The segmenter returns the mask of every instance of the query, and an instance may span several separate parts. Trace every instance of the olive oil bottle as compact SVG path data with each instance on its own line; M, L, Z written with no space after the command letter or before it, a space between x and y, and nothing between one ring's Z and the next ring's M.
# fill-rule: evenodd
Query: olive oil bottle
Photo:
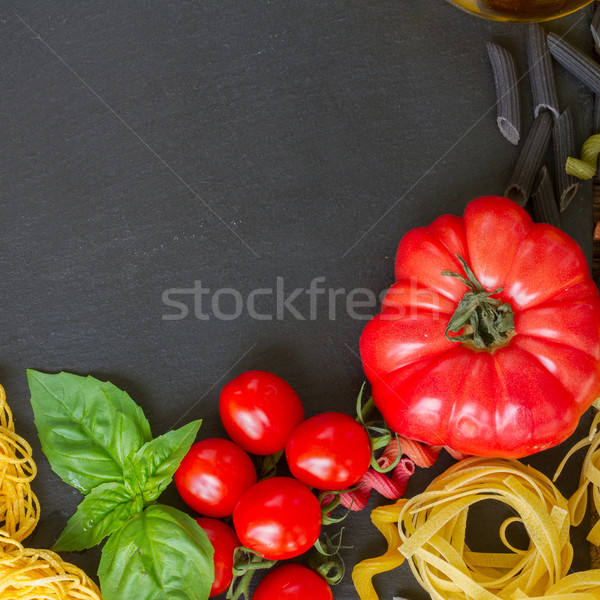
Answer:
M503 21L526 22L536 22L548 20L563 16L575 11L590 3L592 0L448 0L453 4L469 12L488 19Z

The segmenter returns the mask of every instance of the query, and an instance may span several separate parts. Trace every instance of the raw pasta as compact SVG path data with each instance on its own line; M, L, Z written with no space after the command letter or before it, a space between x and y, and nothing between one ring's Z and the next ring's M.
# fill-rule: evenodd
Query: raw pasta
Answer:
M16 541L22 541L32 532L39 520L39 503L29 484L34 478L37 472L30 445L21 437L14 432L14 426L11 412L6 402L5 392L0 385L0 531ZM0 548L4 544L0 538Z
M587 509L588 501L588 493L591 487L592 501L596 511L600 513L600 412L597 412L591 426L589 436L572 447L559 466L554 479L558 478L569 458L577 451L585 447L589 446L584 460L578 489L569 500L569 508L573 525L578 526L582 521ZM587 537L588 541L596 546L600 546L600 521L597 521Z
M494 78L497 102L497 126L506 139L513 144L517 145L519 141L521 124L520 102L515 62L511 53L500 45L491 42L487 44L488 55L492 68Z
M548 46L553 57L568 71L582 82L590 89L596 93L600 93L600 66L593 59L571 44L559 36L553 33L548 33L547 38Z
M546 109L551 111L556 119L560 113L553 68L546 40L546 34L543 27L538 23L528 24L527 39L527 53L535 117L539 115L540 111Z
M504 195L518 203L522 206L526 205L530 197L535 181L544 160L551 136L553 121L549 111L543 110L534 121L521 150L509 184Z
M354 567L353 580L361 600L377 600L378 596L372 584L373 575L397 567L406 559L417 580L434 600L507 600L533 598L551 600L597 600L600 592L600 570L569 574L573 553L569 537L570 517L568 502L546 476L519 461L471 457L459 462L435 479L424 492L410 499L402 499L393 505L376 508L372 514L372 520L388 541L388 550L383 556L363 561ZM508 505L515 516L506 519L500 527L499 534L507 552L479 552L471 550L465 540L469 510L475 503L492 500ZM529 537L529 546L525 549L513 548L507 537L507 529L514 523L522 523Z
M596 3L590 26L591 31L594 43L595 51L600 53L600 4Z
M547 223L560 228L560 216L553 186L548 171L547 167L543 166L538 177L538 181L535 189L532 195L532 202L533 212L536 222Z
M30 445L21 437L15 433L12 415L7 403L4 389L0 385L0 600L101 600L100 592L94 582L79 568L62 560L59 555L51 551L25 548L21 543L33 530L38 523L40 510L39 503L30 485L37 472Z
M575 140L573 118L570 108L567 108L559 117L555 122L553 130L553 140L554 156L556 168L556 186L559 200L560 212L563 212L570 204L578 190L578 180L571 174L567 172L566 168L567 158L575 153Z
M566 172L580 179L590 180L596 173L598 164L598 156L600 153L600 134L594 134L586 139L582 146L581 154L580 158L568 157L566 163L565 168Z

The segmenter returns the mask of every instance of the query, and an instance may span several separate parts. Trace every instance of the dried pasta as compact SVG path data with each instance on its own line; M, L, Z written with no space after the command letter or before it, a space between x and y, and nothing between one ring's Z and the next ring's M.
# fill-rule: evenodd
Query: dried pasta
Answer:
M532 194L532 204L533 212L536 222L547 223L560 228L560 216L553 186L546 166L542 166L535 189Z
M590 25L591 31L595 49L596 52L600 52L600 6L597 2L596 4Z
M579 184L577 179L571 174L567 172L566 165L569 156L575 154L575 139L573 117L569 107L556 120L554 125L552 138L553 138L554 157L555 163L558 167L556 170L556 186L559 200L560 212L563 212L569 205L577 193Z
M32 451L28 442L15 433L12 414L6 402L5 392L0 385L0 530L16 541L22 541L32 532L39 520L39 503L31 488L30 483L36 475L37 469L32 457ZM0 538L0 549L4 544Z
M547 41L550 52L557 62L589 88L596 93L600 93L600 66L589 56L559 36L550 32L547 36Z
M505 196L517 202L522 206L526 205L530 197L534 184L546 155L552 133L553 121L549 111L543 110L535 120L526 138L518 158L509 184L504 193Z
M581 155L580 159L568 156L565 167L566 172L580 179L590 180L596 174L597 170L598 156L600 153L600 134L594 134L586 139L582 146Z
M600 131L600 97L598 94L594 94L594 98L593 121L593 131Z
M21 543L33 530L38 523L40 511L39 503L30 485L37 472L30 445L21 437L15 433L12 414L7 404L4 389L0 385L0 600L101 600L100 591L92 580L79 568L62 560L59 555L51 551L25 548Z
M527 37L527 52L530 78L534 107L534 117L538 116L541 110L550 110L557 119L560 114L553 67L546 40L546 34L544 28L538 23L528 24Z
M549 479L538 471L515 460L472 457L459 462L435 479L424 492L410 499L402 499L393 505L376 508L372 514L372 521L388 540L388 551L380 557L363 561L354 567L353 580L361 600L378 600L371 578L378 573L392 569L406 560L417 580L434 600L512 600L533 598L551 600L597 600L600 592L600 569L569 574L573 553L569 535L571 521L568 502ZM465 540L469 508L483 500L494 500L508 505L514 515L504 521L499 530L500 538L507 552L479 552L471 550ZM514 523L522 523L529 537L528 548L522 549L513 547L507 537L507 529Z
M579 487L569 500L569 508L573 525L578 526L582 521L586 512L588 503L588 493L591 487L592 500L596 511L600 513L600 412L597 412L591 426L589 435L571 448L559 466L554 479L559 476L569 458L576 452L589 445L582 467L580 478ZM594 545L600 546L600 521L597 521L586 538Z
M512 144L517 145L520 139L521 119L520 101L515 62L513 56L508 50L497 44L490 42L486 46L493 73L497 100L497 125L503 136Z

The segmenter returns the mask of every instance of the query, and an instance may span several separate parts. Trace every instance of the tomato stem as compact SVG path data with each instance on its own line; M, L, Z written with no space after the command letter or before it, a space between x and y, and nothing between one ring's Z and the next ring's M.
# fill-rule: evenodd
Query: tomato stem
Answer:
M267 560L261 555L247 548L241 546L235 549L234 555L233 578L226 596L226 600L237 600L242 597L250 600L250 585L252 577L256 570L270 568L276 564L277 560Z
M258 470L258 480L261 481L277 475L277 466L279 461L282 457L285 451L281 451L274 454L263 456L259 458L257 472Z
M401 451L396 460L386 468L382 468L377 460L376 453L381 449L386 447L392 441L396 438L400 452L400 441L396 433L391 432L385 423L367 422L365 421L375 407L374 399L371 396L363 406L363 398L365 383L362 384L358 395L356 405L357 420L365 430L368 436L371 449L371 456L370 467L376 471L382 473L386 473L392 471L400 461L401 455Z
M321 518L322 525L328 525L342 522L350 513L352 510L352 506L348 507L342 515L338 517L334 517L330 514L341 504L341 494L346 493L352 493L362 485L359 484L343 490L323 491L318 495L318 499L321 506L322 517Z
M345 565L340 553L341 549L348 549L352 547L348 546L342 546L342 536L344 529L342 528L338 533L331 537L324 533L324 541L317 540L314 547L315 551L311 555L308 562L310 567L318 573L330 585L336 585L342 581L345 573Z
M461 256L456 255L462 265L466 276L449 270L442 271L442 275L455 277L465 284L469 289L460 301L446 328L445 335L448 340L456 342L469 342L477 348L489 348L503 344L507 341L514 330L514 313L510 305L492 296L502 291L502 287L490 292L485 290L465 261ZM450 333L459 333L462 329L463 333L459 335L450 335Z
M374 401L372 397L369 398L363 406L362 398L366 382L363 382L358 395L356 405L356 409L357 415L356 420L364 427L367 418L372 411L375 407Z

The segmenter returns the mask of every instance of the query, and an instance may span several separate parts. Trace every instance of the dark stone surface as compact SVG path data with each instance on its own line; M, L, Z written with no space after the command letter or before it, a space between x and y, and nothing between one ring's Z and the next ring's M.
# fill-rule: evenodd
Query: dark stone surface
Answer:
M383 0L379 2L336 1L78 2L0 3L0 122L1 126L0 201L0 378L15 414L17 430L32 443L40 472L34 485L43 509L40 533L29 542L49 545L81 498L50 471L35 434L24 369L64 370L106 378L128 391L146 412L156 435L193 418L204 418L201 436L222 435L217 408L218 393L227 379L250 367L275 371L296 387L310 415L328 408L352 412L363 375L357 351L364 320L353 319L343 307L348 291L362 287L378 293L392 283L394 250L402 234L446 212L460 214L471 197L503 192L519 151L504 140L495 126L493 81L484 46L491 39L513 50L521 73L525 72L525 26L491 23L468 16L443 1ZM211 290L202 309L219 288L234 288L245 300L253 288L276 288L279 277L286 296L317 277L328 291L342 289L333 316L323 294L312 308L305 292L292 305L305 318L301 321L288 309L278 319L275 293L257 297L256 310L272 319L252 319L245 307L236 319L196 318L191 296L177 298L190 308L186 319L164 319L180 311L163 303L164 290L194 287L195 280ZM357 560L382 552L384 544L365 512L351 516L346 532L348 571ZM590 133L592 97L581 85L557 69L562 104L574 110L578 144ZM591 256L591 190L586 184L563 217L563 225ZM397 595L425 599L406 566L377 580L382 600ZM546 26L589 50L588 10ZM99 553L94 550L67 557L94 574ZM449 460L413 478L408 493L417 493ZM349 574L334 592L337 600L356 598ZM528 80L521 81L526 129L532 122ZM215 308L230 315L235 309L235 297L224 293ZM535 459L551 473L561 453L557 450ZM180 506L172 488L164 498ZM578 547L579 560L585 562L585 546Z

